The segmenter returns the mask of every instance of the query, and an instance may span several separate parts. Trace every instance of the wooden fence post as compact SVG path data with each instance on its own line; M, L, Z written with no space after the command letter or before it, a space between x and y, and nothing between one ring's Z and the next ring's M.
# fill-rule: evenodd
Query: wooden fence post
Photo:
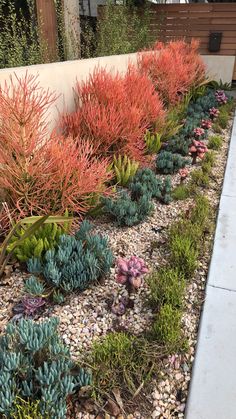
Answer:
M45 57L45 61L55 61L57 58L57 26L56 11L55 7L54 0L36 0L37 21L40 28L41 35L42 39L42 42L45 42L48 48L47 57Z

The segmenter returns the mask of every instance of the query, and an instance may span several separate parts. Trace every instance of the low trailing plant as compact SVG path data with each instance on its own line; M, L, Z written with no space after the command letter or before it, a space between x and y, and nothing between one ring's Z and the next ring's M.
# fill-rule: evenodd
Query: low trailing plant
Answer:
M146 282L148 283L150 291L150 295L149 300L152 307L157 310L165 304L168 304L175 308L181 308L183 300L183 296L185 289L185 278L183 274L174 268L164 267L153 272L147 279Z
M183 339L181 325L181 311L173 307L169 304L164 304L161 308L153 325L151 332L153 339L156 339L157 341L168 349L168 351L173 352L179 351L183 346Z
M109 215L113 219L114 219L118 226L131 226L139 223L145 220L146 218L151 212L153 208L153 205L151 201L151 194L146 194L142 195L138 200L132 200L128 193L122 192L115 198L108 198L106 197L102 198L103 208L104 213Z
M176 172L181 168L185 167L188 163L188 160L184 158L179 154L174 154L170 152L166 151L162 151L157 155L156 164L157 169L160 173L167 174L172 174Z
M208 148L214 150L218 151L222 147L223 141L222 137L219 135L214 135L210 136L210 137L208 141Z
M14 419L49 419L49 415L45 414L44 418L40 412L40 401L38 400L35 401L25 400L19 397L16 397L11 414L11 418Z
M80 229L75 234L75 236L61 235L57 246L53 249L46 251L43 262L38 258L30 259L27 264L29 272L37 274L42 274L47 284L57 289L67 293L75 291L82 291L88 287L102 276L108 273L113 262L113 256L108 244L108 240L100 235L96 235L92 233L92 225L86 220L81 223Z
M112 166L114 170L116 178L116 183L117 183L122 186L126 186L132 179L135 175L138 169L139 165L139 163L134 161L132 161L125 155L123 158L120 154L118 157L114 156L113 157L113 164Z
M91 377L89 373L84 381L84 370L77 369L73 374L74 365L70 357L69 349L62 342L57 331L58 321L55 317L49 320L38 324L30 320L21 319L18 324L9 323L4 334L0 338L1 357L0 358L0 412L7 417L11 417L17 413L17 402L19 397L24 400L37 403L37 400L40 400L37 406L40 415L45 418L48 416L53 419L64 419L67 410L66 401L67 397L82 386L91 383Z

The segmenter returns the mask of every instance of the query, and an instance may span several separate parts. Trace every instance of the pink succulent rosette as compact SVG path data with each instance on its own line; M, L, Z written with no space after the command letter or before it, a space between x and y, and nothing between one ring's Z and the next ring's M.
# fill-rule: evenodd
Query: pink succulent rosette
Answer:
M199 128L195 128L194 131L194 136L198 138L202 137L205 133L205 132L204 128L198 127Z
M217 108L213 107L209 109L210 117L213 119L217 117L218 117L218 116L220 112Z
M117 276L116 278L117 282L123 285L130 285L136 289L139 288L142 284L142 276L149 272L149 271L143 259L135 256L133 256L129 259L118 258L116 264L117 262Z
M201 123L201 127L204 129L210 129L212 126L212 121L207 119L203 119Z
M179 172L181 179L182 180L186 179L189 174L189 170L187 168L183 168L179 170Z
M215 93L215 97L217 101L220 105L226 104L228 100L228 98L223 90L217 90Z
M193 159L192 164L195 164L197 158L203 159L205 155L205 154L208 150L206 146L202 141L198 140L193 140L191 145L189 149L189 153L190 153Z

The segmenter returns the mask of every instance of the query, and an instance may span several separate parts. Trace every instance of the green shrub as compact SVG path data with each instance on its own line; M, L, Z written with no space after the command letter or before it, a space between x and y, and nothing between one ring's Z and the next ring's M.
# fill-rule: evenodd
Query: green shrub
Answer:
M219 125L222 129L226 129L228 124L229 116L228 112L221 108L220 107L220 112L217 118L217 121Z
M191 188L188 186L190 185L180 184L173 190L172 195L173 199L176 200L184 200L190 197L191 195Z
M181 327L181 311L175 308L168 304L164 304L161 308L156 320L155 321L152 328L152 337L157 340L160 344L164 345L170 351L177 351L182 348L183 342Z
M187 279L192 276L197 266L198 252L192 239L188 237L177 234L171 237L170 244L170 259L171 265L177 269L184 274Z
M210 204L208 198L202 195L200 195L196 197L195 202L195 206L192 208L190 217L190 221L195 224L201 227L202 231L204 230L209 221L209 217L211 216L211 209Z
M216 150L216 151L220 149L222 146L223 140L221 136L217 135L214 135L210 136L208 143L208 148L211 149Z
M113 199L107 197L102 198L103 208L104 213L108 214L111 218L115 220L118 226L131 226L139 223L145 220L152 210L153 209L153 205L151 201L151 195L147 194L141 195L140 198L135 201L131 199L131 197L125 192L123 192Z
M151 169L145 168L138 171L129 187L131 195L134 200L140 199L139 198L144 195L149 195L153 198L155 198L162 202L168 204L171 200L171 179L169 175L163 180L155 175L155 173Z
M149 344L145 339L129 335L123 332L111 332L100 342L94 342L91 353L89 356L89 363L92 367L93 372L93 380L95 387L101 391L105 390L107 392L117 387L124 391L124 393L127 397L127 392L134 394L140 384L147 380L150 376L152 368L152 359L153 354L149 352Z
M205 171L204 173L201 169L197 169L191 172L191 183L194 185L201 187L205 187L209 186L210 180L209 176Z
M49 320L39 324L29 320L20 320L18 324L13 323L9 323L6 328L5 334L0 337L0 412L10 418L13 414L17 414L17 405L18 397L34 402L40 401L38 405L40 414L45 418L47 415L52 419L64 419L66 414L67 407L66 402L68 396L81 387L91 383L91 376L82 369L78 369L76 375L72 375L72 368L75 366L71 360L69 350L62 342L57 331L58 321L55 317Z
M87 221L84 220L75 236L61 235L57 247L47 251L43 261L39 259L35 258L29 260L27 265L30 272L35 273L42 273L47 283L55 288L60 289L65 292L82 291L87 288L110 270L113 260L112 253L108 245L108 240L100 235L96 235L92 234L92 225Z
M209 164L213 167L215 163L216 159L216 157L214 151L209 151L206 153L205 154L203 161L203 162L207 163L211 163Z
M174 154L170 152L166 151L162 151L157 155L156 164L157 169L160 173L167 174L172 174L176 172L180 169L186 166L189 162L188 160L184 158L179 154Z
M218 120L212 124L212 130L216 133L220 134L222 133L222 129L220 125L219 124Z
M184 275L174 268L164 267L157 271L153 272L146 281L147 281L150 289L150 302L153 307L158 309L161 305L168 304L174 307L181 307L185 288L185 280Z

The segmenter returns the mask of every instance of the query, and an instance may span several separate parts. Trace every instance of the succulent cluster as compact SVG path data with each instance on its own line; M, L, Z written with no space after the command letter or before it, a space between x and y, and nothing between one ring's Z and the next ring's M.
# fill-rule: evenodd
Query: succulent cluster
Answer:
M200 127L196 127L198 128L195 128L193 132L195 137L196 138L201 139L199 138L204 138L205 133L205 129Z
M113 157L113 167L116 177L116 182L122 186L126 186L134 176L138 169L139 165L139 163L135 161L131 161L126 155L123 158L120 154L118 157L114 156Z
M66 400L68 395L71 394L81 387L91 382L91 375L78 367L76 374L72 373L74 366L71 360L69 350L62 342L57 332L58 322L57 318L52 318L42 323L35 323L31 320L21 319L18 324L9 323L4 334L0 338L0 412L8 418L13 417L14 411L14 404L18 397L31 400L40 400L39 407L40 414L44 417L48 416L52 419L64 419L66 414Z
M166 177L163 181L160 177L157 177L153 171L148 168L144 168L146 169L139 170L133 180L129 187L131 194L132 198L136 200L142 196L147 194L156 199L166 204L170 203L171 199L171 180L170 176Z
M145 220L145 218L149 215L153 208L150 194L145 194L141 195L139 199L133 200L127 192L123 191L119 195L113 199L109 197L102 198L103 208L104 213L108 214L111 218L115 220L118 226L131 226L139 223Z
M87 221L84 220L75 236L61 235L57 247L47 251L43 261L36 258L29 260L27 265L30 272L35 274L39 273L43 274L46 283L55 288L67 293L74 291L82 291L87 288L98 279L109 271L113 261L112 253L108 245L108 240L100 235L96 235L92 233L93 226Z
M142 284L142 277L149 271L143 259L135 256L133 256L129 259L118 258L117 263L117 276L116 278L117 282L128 287L130 286L135 289L139 288Z
M193 160L192 159L192 164L195 164L197 159L198 158L203 159L205 155L205 154L208 150L205 144L201 141L193 140L191 145L189 149L189 151Z
M220 112L219 109L218 109L214 107L213 107L209 109L209 113L211 118L214 119L218 117Z
M55 247L58 242L61 235L69 232L70 227L70 223L66 222L61 227L59 224L53 223L43 224L34 234L29 237L25 239L15 248L14 253L15 257L21 262L25 262L31 258L36 257L41 259L45 255L46 251ZM21 227L17 232L17 236L13 236L10 244L8 248L9 252L13 246L18 239L23 236L25 232L25 228Z
M215 93L215 97L219 105L223 105L227 103L228 102L228 98L223 90L217 90Z
M185 167L187 165L188 161L188 160L183 157L179 154L174 154L170 152L166 151L162 151L157 155L156 164L157 169L160 173L167 174L172 174L176 172L180 169Z
M212 126L212 121L209 119L203 119L201 122L201 126L203 129L207 129L206 130L211 128Z

